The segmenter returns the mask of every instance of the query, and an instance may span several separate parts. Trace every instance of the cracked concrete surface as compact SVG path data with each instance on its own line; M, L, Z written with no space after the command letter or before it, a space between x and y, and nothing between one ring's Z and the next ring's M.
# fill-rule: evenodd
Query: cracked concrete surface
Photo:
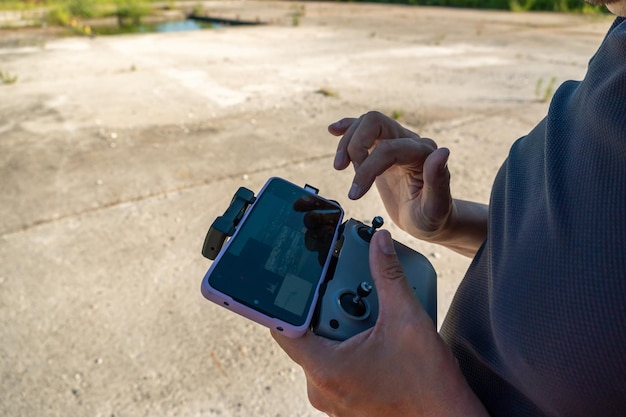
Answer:
M331 169L336 140L326 133L327 123L373 109L400 115L402 122L451 149L452 189L456 197L487 201L492 180L511 143L542 118L548 106L535 91L538 81L579 79L612 20L604 17L474 11L342 3L307 3L299 26L292 26L293 2L205 2L213 15L268 20L271 25L196 32L88 38L53 38L34 31L0 31L0 69L19 76L18 83L0 86L0 415L17 416L310 416L319 415L307 402L302 372L275 346L266 330L205 301L199 293L200 280L210 263L199 254L204 236L214 218L221 214L240 184L256 191L271 175L317 186L323 195L341 202L349 216L364 220L385 212L374 190L357 203L346 199L352 172ZM438 270L440 321L469 261L444 249L417 241L389 225L394 237L426 254Z

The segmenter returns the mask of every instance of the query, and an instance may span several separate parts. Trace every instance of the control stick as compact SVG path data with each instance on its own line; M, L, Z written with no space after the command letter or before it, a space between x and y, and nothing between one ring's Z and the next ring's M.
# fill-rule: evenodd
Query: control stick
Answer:
M352 292L347 292L341 295L339 300L341 306L345 312L354 317L361 317L365 316L368 310L366 305L363 300L365 298L371 294L373 289L372 284L366 281L362 281L358 286L355 294Z
M361 238L367 242L370 242L371 239L376 230L384 224L384 220L381 216L377 216L372 220L372 224L369 228L365 226L359 228L358 233Z

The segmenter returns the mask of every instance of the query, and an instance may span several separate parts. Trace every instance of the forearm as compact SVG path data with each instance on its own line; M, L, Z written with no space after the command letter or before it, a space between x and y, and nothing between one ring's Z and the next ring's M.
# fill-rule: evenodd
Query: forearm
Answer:
M470 257L474 256L486 238L488 227L488 205L469 201L454 199L452 211L445 228L441 233L433 237L429 242L440 244L463 255Z

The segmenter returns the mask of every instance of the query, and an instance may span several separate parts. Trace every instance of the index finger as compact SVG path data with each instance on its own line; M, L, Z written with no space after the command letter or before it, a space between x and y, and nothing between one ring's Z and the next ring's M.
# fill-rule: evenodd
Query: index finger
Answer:
M345 118L333 123L328 126L328 130L332 135L337 136L344 135L347 130L354 122L358 120L357 118Z
M337 156L342 156L341 165L335 164L335 168L339 169L343 169L347 167L351 161L358 165L364 161L369 154L369 150L381 136L382 130L382 114L371 112L360 117L354 122L350 126L339 141L337 148Z
M423 138L416 139L412 138L403 138L394 140L382 142L374 149L366 160L355 170L355 174L353 182L356 186L355 193L349 196L353 199L358 199L368 191L373 184L377 176L381 175L388 169L393 166L402 166L416 174L421 174L423 170L423 164L426 159L437 147L436 143L431 139Z
M363 115L350 125L343 136L338 143L337 154L342 156L341 161L336 161L335 168L340 169L346 168L350 161L359 166L367 158L371 150L379 140L388 139L394 139L403 137L418 138L420 136L404 128L397 122L381 113L376 111L371 111Z

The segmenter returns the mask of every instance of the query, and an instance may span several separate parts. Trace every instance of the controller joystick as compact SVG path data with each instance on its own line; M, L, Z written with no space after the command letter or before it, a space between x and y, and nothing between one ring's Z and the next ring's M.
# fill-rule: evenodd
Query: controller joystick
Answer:
M362 226L358 228L358 233L361 238L367 242L370 242L373 235L376 231L378 229L384 224L384 219L380 216L376 216L372 221L372 226L368 227L366 226Z
M355 295L353 292L349 291L342 294L339 299L339 303L343 309L349 316L360 317L366 316L368 312L368 308L363 299L370 295L374 287L368 282L364 281L358 285Z

